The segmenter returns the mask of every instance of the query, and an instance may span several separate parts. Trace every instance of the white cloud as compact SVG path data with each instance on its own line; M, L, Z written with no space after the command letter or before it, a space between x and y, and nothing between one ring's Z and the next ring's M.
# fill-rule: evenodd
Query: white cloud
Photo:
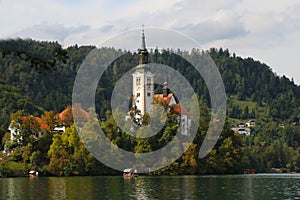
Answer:
M41 40L52 40L57 41L62 44L64 44L65 39L71 35L74 34L80 33L89 30L89 26L85 26L83 25L75 27L66 27L62 24L48 24L47 22L43 22L43 23L30 27L18 32L11 35L12 37L31 38L35 38Z
M130 1L113 0L109 1L101 0L67 0L63 1L57 0L48 0L40 1L36 0L18 1L0 0L0 38L16 36L31 37L38 39L57 40L65 45L77 44L89 44L96 45L116 34L126 30L138 28L143 24L147 27L158 27L174 29L182 32L194 38L206 48L213 46L227 48L243 56L252 56L271 65L278 74L292 74L296 81L300 84L300 72L297 65L298 61L291 58L294 52L300 52L300 5L299 0L272 1L266 0L229 0L225 1L215 0L165 0L142 1L136 0ZM148 42L152 40L147 37Z
M180 31L184 32L189 35L193 37L202 44L208 43L214 41L235 38L244 36L248 33L243 24L239 19L239 18L236 14L227 11L221 10L215 14L212 18L195 24L187 24L182 27L178 27L174 26L173 28Z

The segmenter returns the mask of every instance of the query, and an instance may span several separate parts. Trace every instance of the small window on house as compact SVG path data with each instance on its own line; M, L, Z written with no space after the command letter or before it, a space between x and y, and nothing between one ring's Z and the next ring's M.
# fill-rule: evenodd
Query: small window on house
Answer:
M140 93L136 93L138 94L135 96L140 97Z
M149 93L148 91L147 96L150 97L151 95L150 91Z

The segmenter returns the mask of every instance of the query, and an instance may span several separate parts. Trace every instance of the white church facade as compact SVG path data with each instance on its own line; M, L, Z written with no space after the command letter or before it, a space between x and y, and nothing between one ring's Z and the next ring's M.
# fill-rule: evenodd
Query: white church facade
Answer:
M177 114L180 121L180 131L182 135L189 135L189 129L191 125L191 117L189 113L183 109L181 105L177 103L173 94L169 90L167 82L165 82L162 90L162 94L154 94L154 81L155 75L149 69L148 60L149 54L146 48L145 38L144 31L142 33L142 42L141 47L138 51L139 57L139 63L136 67L134 72L132 75L132 105L135 110L139 111L140 116L135 116L136 118L140 118L147 113L149 113L155 99L157 103L163 101L167 104L169 111L172 106L174 112Z

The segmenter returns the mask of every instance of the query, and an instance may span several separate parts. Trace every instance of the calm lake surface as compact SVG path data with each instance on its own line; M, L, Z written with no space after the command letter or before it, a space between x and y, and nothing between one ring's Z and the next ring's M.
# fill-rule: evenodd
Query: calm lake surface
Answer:
M11 199L31 199L35 200L58 199L82 200L103 199L166 199L170 200L177 199L220 199L224 200L241 199L261 199L265 200L272 199L300 199L300 175L296 174L259 174L255 175L228 175L206 176L169 176L153 177L149 176L145 177L140 176L136 179L131 179L125 180L121 177L41 177L37 179L21 178L0 178L0 199L6 200Z

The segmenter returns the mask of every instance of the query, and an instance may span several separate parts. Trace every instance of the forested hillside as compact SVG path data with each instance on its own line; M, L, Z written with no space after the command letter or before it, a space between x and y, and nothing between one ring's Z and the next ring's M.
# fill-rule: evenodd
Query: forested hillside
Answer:
M14 40L0 41L0 45L1 57L0 62L1 120L4 124L0 124L2 133L6 130L9 115L17 110L22 109L31 114L40 114L45 110L53 110L58 113L67 105L71 104L71 96L73 84L76 75L76 71L87 55L95 47L89 46L78 47L77 45L63 49L58 43L52 42L39 42L31 40ZM273 73L270 67L258 61L248 58L244 59L235 55L231 55L228 50L218 49L211 48L209 53L219 69L223 79L228 97L236 97L237 100L249 100L257 103L258 106L264 106L268 108L268 113L272 120L283 121L296 117L298 112L300 93L300 87L284 76L280 77ZM198 95L209 103L209 94L202 79L189 64L176 55L186 53L179 50L175 55L172 51L163 50L161 53L153 49L150 56L150 61L154 62L167 64L182 73L189 81ZM104 115L105 111L109 108L108 103L112 89L115 83L121 75L137 64L137 57L136 52L127 52L111 66L99 85L100 87L97 93L99 101L104 106L99 110L100 115ZM230 117L233 106L229 105L228 113Z
M205 163L192 173L224 173L228 172L235 173L245 166L258 169L262 171L274 167L285 167L289 164L291 171L300 168L300 155L299 151L300 137L299 125L300 97L300 87L284 76L280 77L273 73L270 67L251 58L242 58L230 53L227 49L219 49L211 48L208 52L218 67L224 82L228 101L228 108L227 112L228 120L224 129L224 134L217 146L204 161L197 161ZM55 42L41 42L30 40L8 40L0 41L0 139L5 135L10 122L10 115L22 109L26 115L39 116L47 111L61 112L66 106L71 104L71 100L73 85L76 76L76 72L85 58L94 47L89 45L80 47L76 45L66 48ZM200 98L206 114L209 115L210 100L208 91L202 78L188 62L177 55L193 56L193 53L205 53L201 51L189 52L176 50L176 54L171 50L150 50L150 62L161 63L172 67L184 75L188 80ZM111 64L101 81L96 92L96 111L100 117L107 118L106 125L113 124L107 111L110 107L110 97L117 80L128 70L137 65L138 61L136 52L124 52L124 55ZM257 125L252 130L252 135L246 137L236 135L230 130L237 122L255 118ZM227 150L236 153L232 155L233 162L228 165L224 164L222 169L217 167L220 160ZM207 116L205 117L202 130L203 134L207 125ZM204 136L199 134L198 143ZM197 151L198 147L194 147L191 151ZM230 150L228 144L232 144L232 149ZM240 150L235 151L235 146ZM110 49L110 51L122 51ZM237 165L235 169L231 167Z

